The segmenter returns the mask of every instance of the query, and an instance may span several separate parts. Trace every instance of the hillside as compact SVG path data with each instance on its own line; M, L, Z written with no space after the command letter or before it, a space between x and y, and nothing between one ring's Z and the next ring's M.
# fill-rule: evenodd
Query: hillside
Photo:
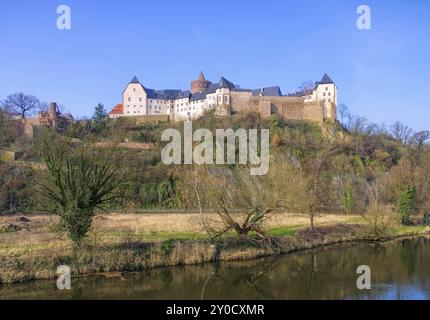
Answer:
M396 190L402 185L413 185L416 191L417 203L416 213L424 213L427 209L427 195L428 181L426 168L430 166L428 149L412 144L403 144L386 134L347 133L339 124L327 123L322 126L309 122L285 121L276 116L263 120L256 114L238 114L229 118L219 118L210 113L193 123L194 130L205 127L215 133L216 128L270 129L270 145L271 172L279 169L279 162L287 162L295 166L299 166L305 176L313 175L317 181L321 194L317 210L327 212L365 212L369 201L367 195L369 186L376 181L385 184L384 201L394 206L398 206L398 199L403 190ZM123 155L122 169L129 175L126 202L122 204L126 209L151 208L169 208L196 209L198 205L188 177L196 167L184 165L167 166L162 163L160 156L163 145L160 141L163 130L170 128L176 128L182 132L182 123L137 124L131 119L120 118L115 121L109 121L102 131L94 132L88 122L77 122L59 135L80 143L91 143L100 147L107 144L116 144ZM36 167L21 165L26 162L41 162L37 148L37 138L31 141L10 134L8 140L3 142L2 150L16 150L20 163L11 163L3 162L0 166L0 180L2 184L0 191L0 208L2 212L31 210L44 211L44 207L32 191L32 179L38 176ZM276 174L290 179L285 171ZM426 172L424 176L417 176L418 172ZM137 148L140 144L146 148ZM233 170L232 166L223 166ZM404 172L405 167L410 171Z

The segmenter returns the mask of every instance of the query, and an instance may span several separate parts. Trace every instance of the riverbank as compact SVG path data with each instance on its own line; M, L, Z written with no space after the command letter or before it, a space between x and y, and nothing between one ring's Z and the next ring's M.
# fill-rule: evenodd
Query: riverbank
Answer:
M211 243L205 239L205 234L193 229L198 223L195 215L165 215L157 217L153 215L115 215L99 217L95 223L94 233L89 236L87 243L83 249L74 254L67 239L58 236L51 230L56 221L55 217L39 215L25 217L17 216L0 218L0 241L0 283L9 283L43 279L55 279L55 269L61 265L68 265L72 268L74 275L99 274L109 277L119 276L124 272L139 271L159 267L198 264L217 261L248 260L273 254L267 249L255 246L247 242L230 237ZM380 239L369 238L367 228L357 216L320 215L316 219L316 229L313 234L306 226L307 216L286 214L278 216L278 220L267 226L270 234L278 239L281 244L279 253L284 254L342 243L379 240L384 241L402 237L409 237L430 234L430 227L397 227L389 229L386 236Z

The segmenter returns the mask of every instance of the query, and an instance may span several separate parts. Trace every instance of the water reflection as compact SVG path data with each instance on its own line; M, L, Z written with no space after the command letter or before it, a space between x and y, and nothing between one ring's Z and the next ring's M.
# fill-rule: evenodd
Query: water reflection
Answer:
M123 279L107 279L96 277L73 279L71 292L63 292L56 289L55 281L44 281L4 286L0 287L0 297L4 299L142 299L319 299L430 299L430 243L428 239L423 238L412 240L403 240L382 245L366 244L350 247L339 247L287 256L242 262L218 263L196 266L168 268L147 271L142 273L125 275ZM356 270L359 265L369 265L372 271L372 290L362 291L356 288L357 275Z

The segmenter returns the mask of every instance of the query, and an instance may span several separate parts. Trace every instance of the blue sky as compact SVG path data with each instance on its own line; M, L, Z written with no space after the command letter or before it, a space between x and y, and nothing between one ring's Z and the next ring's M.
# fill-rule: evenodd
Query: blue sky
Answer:
M189 1L145 1L47 0L41 1L1 0L0 8L0 99L15 91L33 94L45 101L57 101L76 116L90 116L99 101L109 109L121 101L122 90L134 74L146 87L158 89L188 89L190 83L202 69L209 80L217 81L221 75L243 87L254 88L279 84L284 93L295 90L303 81L320 79L326 71L339 86L339 102L347 104L353 113L365 116L374 122L390 124L398 119L415 129L430 129L427 119L430 115L428 92L430 73L430 0L396 1L391 0L359 1L332 0L276 1ZM70 5L72 12L72 30L60 30L56 29L57 7L62 4ZM372 29L367 31L358 30L356 8L363 3L372 8Z

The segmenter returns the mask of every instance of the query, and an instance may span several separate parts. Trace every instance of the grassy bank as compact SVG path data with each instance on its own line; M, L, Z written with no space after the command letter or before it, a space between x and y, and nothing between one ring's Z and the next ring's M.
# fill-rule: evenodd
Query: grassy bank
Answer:
M74 254L68 240L55 234L52 228L57 221L53 216L39 215L25 217L19 216L0 217L0 283L7 283L41 279L54 279L56 267L65 264L71 266L75 275L100 273L109 276L124 272L143 270L156 267L206 263L208 262L252 259L272 254L268 250L228 236L214 243L207 241L204 234L199 231L198 220L195 214L153 215L113 215L99 217L95 223L94 232L89 238L84 248ZM326 215L317 217L316 221L317 229L313 234L307 227L307 216L286 214L278 216L276 221L266 226L272 236L277 237L281 244L280 253L288 253L345 242L376 240L368 237L368 229L357 216ZM430 233L430 227L396 227L389 230L386 237L377 240L386 240L400 237L424 235Z

